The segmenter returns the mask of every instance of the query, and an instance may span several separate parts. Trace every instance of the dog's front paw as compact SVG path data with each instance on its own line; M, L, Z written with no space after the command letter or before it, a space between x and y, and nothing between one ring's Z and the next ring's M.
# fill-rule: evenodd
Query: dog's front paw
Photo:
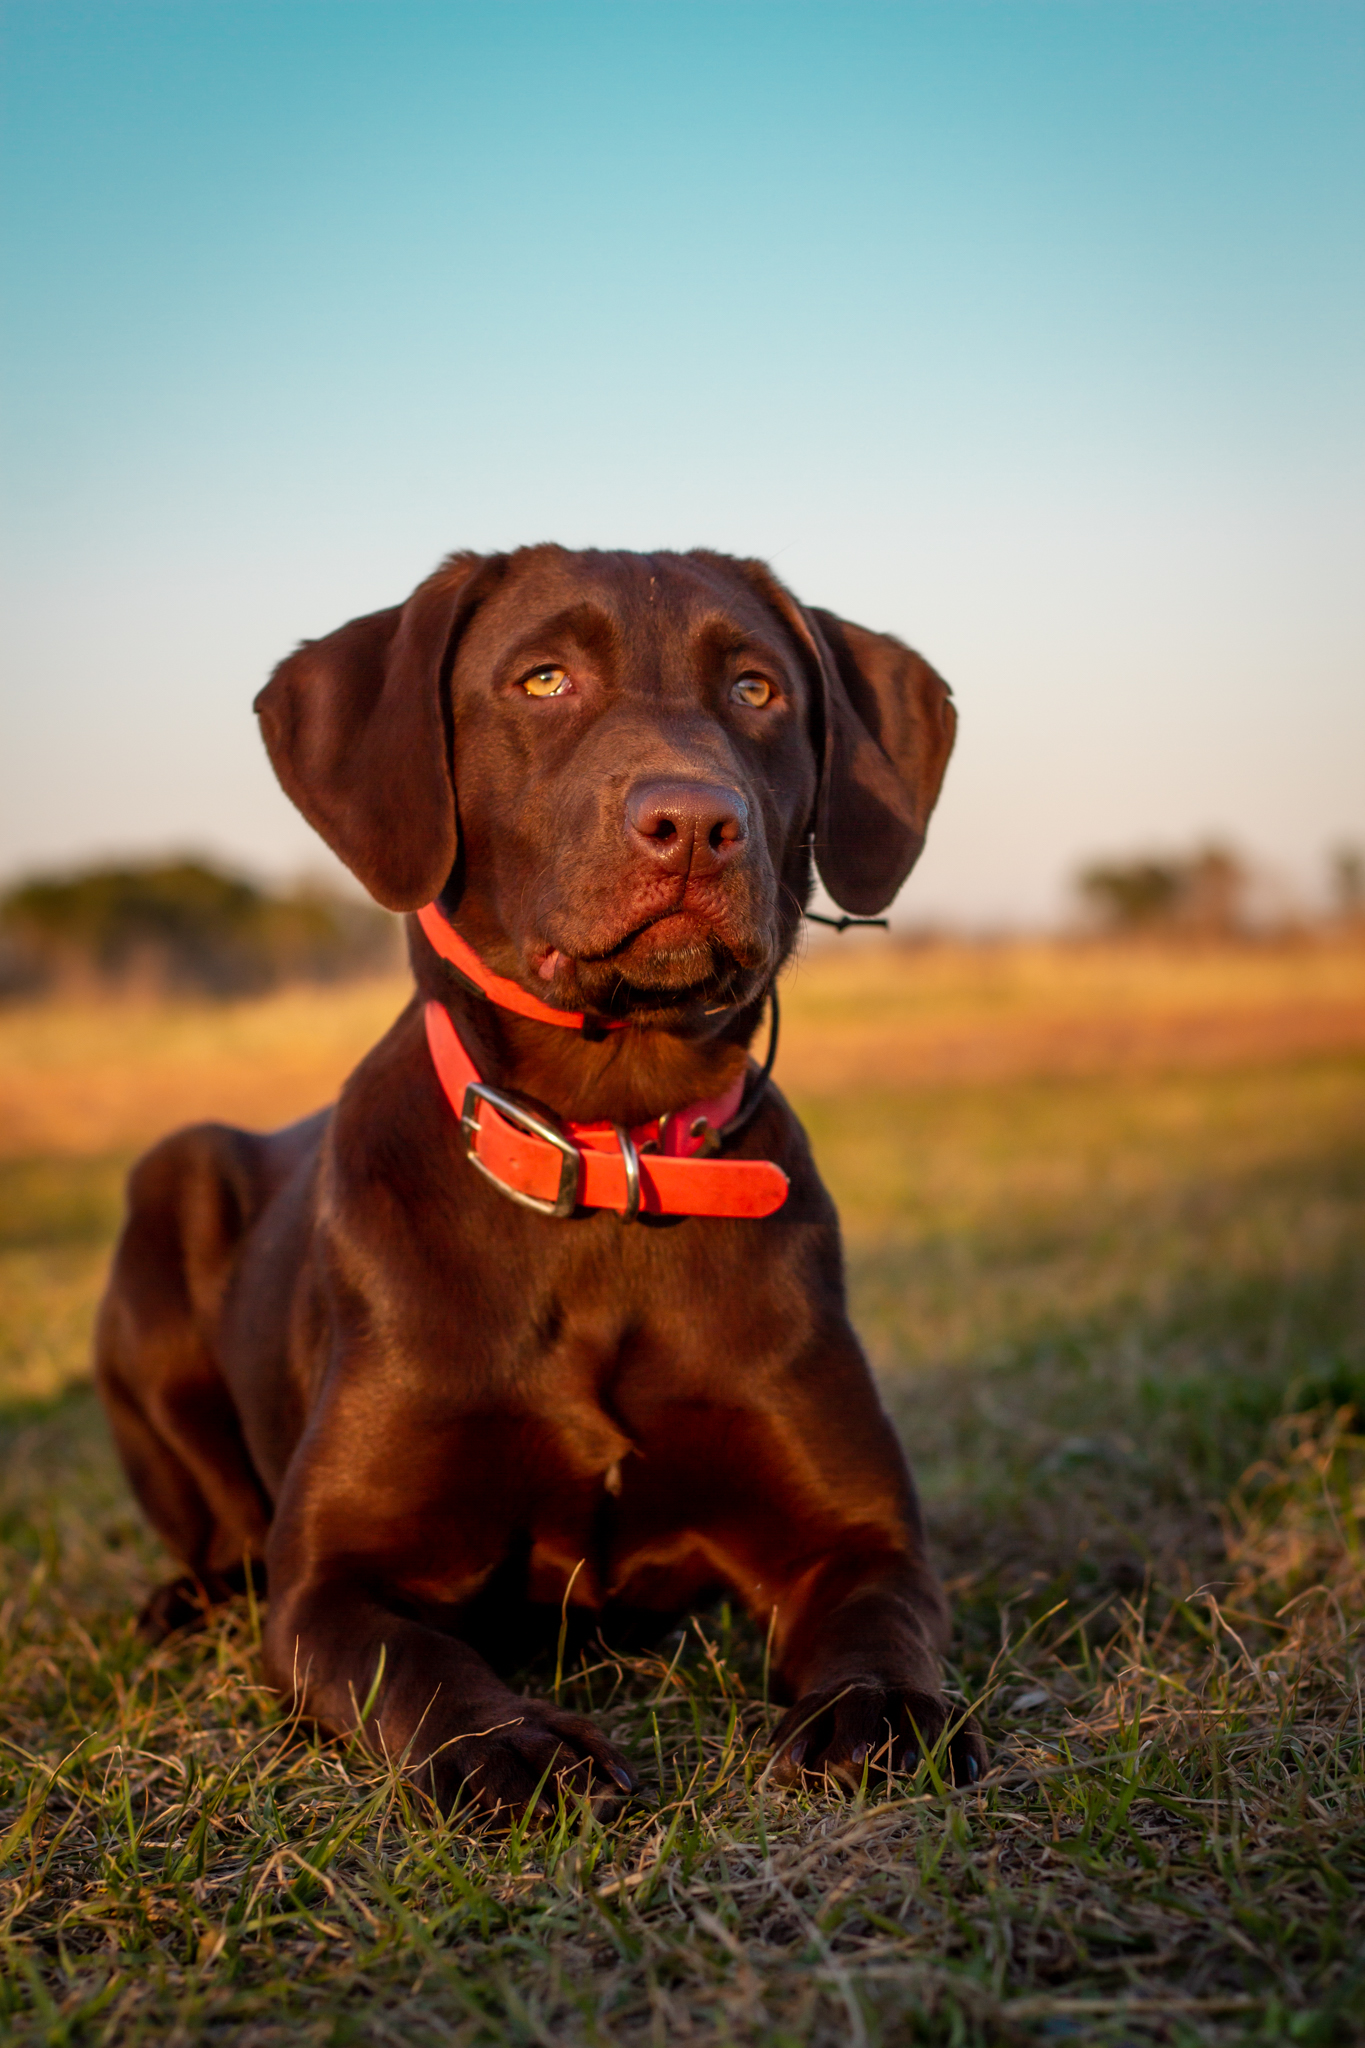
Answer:
M258 1595L265 1592L264 1572L258 1564L242 1564L223 1572L187 1573L158 1587L146 1601L137 1619L137 1631L145 1640L157 1645L175 1632L192 1633L207 1628L214 1609L245 1591L249 1573Z
M867 1772L913 1771L925 1753L936 1753L942 1774L961 1787L977 1782L988 1768L987 1752L976 1721L941 1696L912 1689L868 1684L828 1687L804 1696L784 1716L774 1734L774 1775L781 1784L796 1784L812 1776L829 1776L846 1785L857 1785Z
M547 1819L555 1814L558 1794L588 1798L599 1815L608 1816L639 1788L639 1777L625 1757L586 1718L510 1693L478 1701L460 1714L461 1729L452 1731L411 1773L444 1814L456 1810L505 1827L524 1818Z

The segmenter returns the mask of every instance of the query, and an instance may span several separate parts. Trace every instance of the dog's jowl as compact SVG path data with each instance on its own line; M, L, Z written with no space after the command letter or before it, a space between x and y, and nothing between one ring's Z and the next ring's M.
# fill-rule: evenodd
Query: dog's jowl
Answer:
M408 920L416 996L328 1110L268 1137L206 1124L170 1136L139 1163L98 1334L98 1380L132 1485L185 1573L148 1604L150 1630L182 1625L264 1563L268 1678L323 1727L364 1733L446 1807L520 1811L549 1773L606 1800L634 1789L637 1770L589 1721L512 1691L507 1676L569 1609L584 1627L626 1645L724 1589L771 1635L774 1679L790 1706L775 1735L779 1772L856 1775L869 1755L901 1768L951 1728L947 1763L960 1782L985 1763L976 1727L953 1724L936 1663L947 1625L907 1467L847 1318L837 1220L793 1114L751 1055L815 876L850 913L882 911L916 860L952 745L955 713L941 678L900 642L799 604L760 563L708 554L573 553L552 547L450 559L400 607L356 620L285 659L256 702L266 745L284 790L372 894Z

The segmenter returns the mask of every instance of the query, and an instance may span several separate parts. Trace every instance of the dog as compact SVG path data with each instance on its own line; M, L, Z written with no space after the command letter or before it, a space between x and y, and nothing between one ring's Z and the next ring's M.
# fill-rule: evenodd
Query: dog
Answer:
M867 1761L904 1770L936 1743L957 1783L977 1780L987 1761L979 1731L941 1693L948 1609L929 1561L911 1475L847 1316L838 1223L796 1118L750 1054L818 873L838 905L861 917L883 911L918 857L956 733L949 687L902 642L799 604L763 563L711 553L570 552L547 544L501 555L454 554L400 606L357 619L283 660L255 704L282 788L377 902L408 917L416 996L328 1109L269 1136L206 1123L169 1136L137 1164L96 1339L98 1383L132 1488L184 1573L150 1600L143 1624L154 1635L190 1622L264 1566L267 1679L323 1730L360 1734L447 1810L506 1817L545 1805L556 1776L609 1809L640 1789L636 1766L587 1719L512 1690L505 1674L568 1617L621 1646L658 1636L720 1591L738 1600L771 1642L777 1777L856 1780Z

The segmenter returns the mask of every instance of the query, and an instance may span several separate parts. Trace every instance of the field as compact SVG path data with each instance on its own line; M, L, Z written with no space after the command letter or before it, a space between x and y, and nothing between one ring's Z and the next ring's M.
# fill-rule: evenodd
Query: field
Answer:
M768 1782L762 1643L722 1608L651 1656L526 1675L591 1710L646 1767L653 1796L608 1830L572 1807L545 1834L492 1838L435 1822L377 1762L284 1722L257 1680L258 1613L244 1602L206 1635L146 1651L130 1616L167 1565L143 1530L111 1456L87 1381L87 1335L131 1155L172 1123L205 1113L267 1124L320 1104L405 998L398 982L211 1007L29 1008L0 1013L0 1657L0 2030L19 2043L585 2043L1365 2042L1365 1817L1360 1644L1365 1572L1365 947L1339 942L1201 952L1065 946L919 947L852 939L816 946L787 984L779 1077L804 1115L846 1223L855 1316L915 1464L958 1619L952 1687L979 1706L994 1761L984 1785L954 1792L926 1765L913 1781L871 1776L858 1795L785 1793Z

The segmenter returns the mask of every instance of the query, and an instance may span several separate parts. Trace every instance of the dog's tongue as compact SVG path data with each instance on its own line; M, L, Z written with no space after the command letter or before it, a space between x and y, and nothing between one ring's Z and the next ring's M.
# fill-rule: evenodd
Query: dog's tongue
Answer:
M562 956L558 949L552 948L542 960L537 970L540 978L548 982L553 980Z

